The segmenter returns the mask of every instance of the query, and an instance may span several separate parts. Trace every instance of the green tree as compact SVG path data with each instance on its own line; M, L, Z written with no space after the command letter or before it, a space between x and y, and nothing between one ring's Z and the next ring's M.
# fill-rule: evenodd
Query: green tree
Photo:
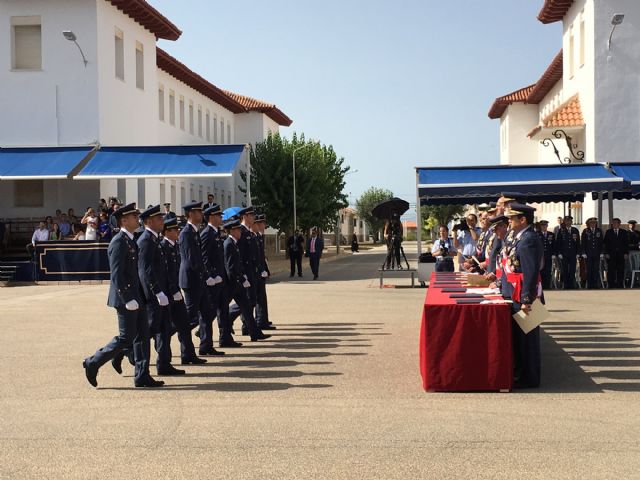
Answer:
M291 231L293 227L293 152L296 151L296 209L298 226L306 229L314 225L328 231L335 225L338 210L348 205L346 195L342 193L345 184L344 177L350 167L344 165L344 159L338 157L332 146L323 145L318 142L306 141L304 135L297 136L294 132L291 141L271 132L266 139L252 147L250 151L251 173L250 179L252 203L266 214L270 225L281 231Z
M378 236L380 231L384 226L385 221L374 217L371 213L372 209L379 203L388 199L393 198L393 193L389 190L376 187L370 187L356 200L356 209L359 215L367 224L376 241L380 240Z
M423 232L430 234L441 225L446 225L454 218L464 214L465 206L463 205L434 205L430 206L421 206L421 212L423 223Z

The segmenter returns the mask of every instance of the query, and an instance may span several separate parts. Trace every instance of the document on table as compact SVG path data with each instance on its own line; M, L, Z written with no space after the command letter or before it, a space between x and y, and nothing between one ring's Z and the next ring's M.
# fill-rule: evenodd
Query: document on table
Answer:
M487 287L491 282L485 278L481 275L477 274L469 274L466 279L469 286L476 286Z
M481 295L499 295L500 293L500 289L496 288L487 288L483 287L479 288L475 287L477 288L467 288L465 293L469 293Z
M550 316L550 314L543 304L538 300L533 302L531 310L527 315L521 310L517 312L513 315L514 320L516 321L524 333L527 334L532 330L538 326Z

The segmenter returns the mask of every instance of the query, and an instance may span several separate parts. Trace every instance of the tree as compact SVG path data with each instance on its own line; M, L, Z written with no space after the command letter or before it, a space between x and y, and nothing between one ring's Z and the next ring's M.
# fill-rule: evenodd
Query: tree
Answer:
M376 205L381 202L388 199L393 198L393 193L389 190L375 187L371 187L361 195L356 202L356 209L359 215L367 224L376 241L379 240L378 235L380 231L384 226L385 221L377 218L372 215L371 212Z
M297 224L304 229L315 225L327 231L335 225L338 210L347 206L347 197L342 192L345 184L344 177L350 167L344 165L344 159L338 157L332 146L323 145L318 142L306 141L304 135L298 137L295 133L290 141L276 133L270 133L266 139L252 147L250 151L251 173L250 179L252 204L265 213L271 226L281 231L291 231L293 227L293 154L296 150L296 202Z
M453 218L464 214L465 209L464 205L430 205L430 206L421 206L421 213L423 221L423 227L430 231L435 230L440 225L447 225Z

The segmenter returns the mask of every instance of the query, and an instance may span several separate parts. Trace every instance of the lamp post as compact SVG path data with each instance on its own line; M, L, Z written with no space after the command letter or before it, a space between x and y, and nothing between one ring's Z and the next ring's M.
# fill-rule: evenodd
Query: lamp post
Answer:
M297 210L296 189L296 163L295 161L296 157L296 153L300 150L317 144L317 142L311 142L299 147L294 149L292 157L293 169L293 213L294 233L297 228Z

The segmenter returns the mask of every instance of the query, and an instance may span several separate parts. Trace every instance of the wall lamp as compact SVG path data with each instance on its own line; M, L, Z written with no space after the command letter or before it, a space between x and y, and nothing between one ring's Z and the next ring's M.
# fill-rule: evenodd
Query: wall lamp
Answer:
M614 32L617 26L622 24L625 16L624 14L614 14L611 21L612 27L608 41L608 50L612 49L611 48L611 43L613 35Z
M62 32L63 35L65 39L74 43L77 47L81 54L85 69L88 63L84 54L81 48L77 42L77 38L73 31L67 30Z

